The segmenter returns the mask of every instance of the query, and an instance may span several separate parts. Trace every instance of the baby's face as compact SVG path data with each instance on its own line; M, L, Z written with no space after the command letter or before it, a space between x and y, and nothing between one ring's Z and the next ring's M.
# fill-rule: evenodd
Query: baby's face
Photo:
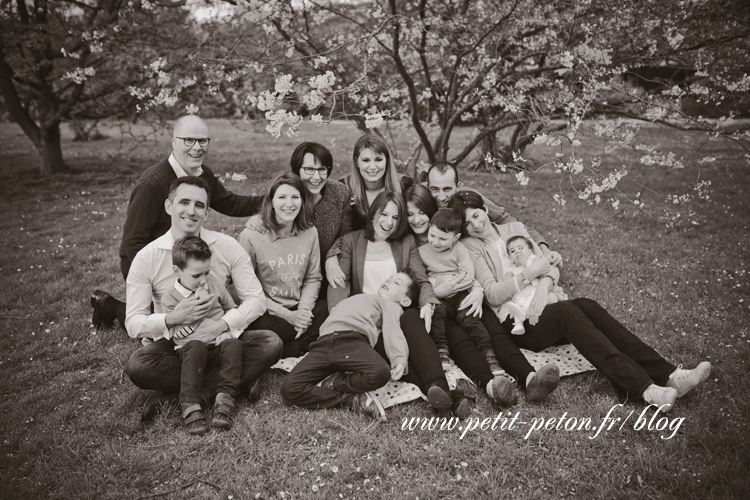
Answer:
M200 288L205 287L211 267L211 260L202 261L194 259L188 259L185 268L181 270L176 269L177 275L180 282L184 287L190 290L195 291Z
M515 240L508 245L508 252L512 262L520 266L525 267L528 260L528 258L531 254L531 250L525 241L519 239Z

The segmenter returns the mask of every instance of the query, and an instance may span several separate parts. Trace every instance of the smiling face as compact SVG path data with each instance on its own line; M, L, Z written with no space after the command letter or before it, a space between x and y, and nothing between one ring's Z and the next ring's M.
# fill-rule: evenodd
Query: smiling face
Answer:
M298 175L305 185L307 192L314 196L318 195L322 190L326 183L327 179L327 169L321 165L317 158L311 153L306 153L303 158L302 164ZM305 169L315 169L316 171L311 175L306 173Z
M174 130L174 135L172 141L173 149L175 158L178 162L189 175L199 175L199 170L207 155L208 151L208 145L201 147L197 141L190 147L185 146L183 139L179 139L176 137L199 139L208 138L208 129L206 124L199 118L195 116L186 116L179 121Z
M386 170L387 160L386 155L377 152L369 148L363 148L360 152L357 158L357 167L364 181L369 184L376 184L380 185L383 181Z
M457 185L454 172L451 168L442 173L436 169L431 171L428 176L428 187L432 196L436 202L439 208L445 208L456 193Z
M394 232L397 228L399 215L397 206L394 202L390 201L380 213L375 215L373 219L373 231L374 241L379 242L386 241Z
M294 221L299 213L302 202L300 192L295 188L287 184L282 184L275 191L272 202L273 206L273 212L278 223L284 226L290 226Z
M410 228L415 235L422 235L428 230L430 217L411 202L407 202L407 215Z
M192 291L196 291L198 289L206 286L207 280L211 267L211 260L199 260L190 258L187 260L184 270L174 265L174 270L182 286Z
M378 290L377 294L381 297L385 298L399 304L404 307L408 307L411 303L411 299L408 298L408 291L412 281L409 275L402 273L396 273L388 278L381 286Z
M473 236L478 238L482 238L490 233L491 229L491 222L486 211L478 208L466 208L465 213L466 217L464 225L465 225L468 236Z
M207 216L208 206L208 196L206 190L197 186L188 184L180 184L174 192L173 198L165 200L165 208L167 212L171 217L173 236L178 239L188 235L197 235Z
M528 259L531 254L531 250L528 245L524 240L519 238L514 240L508 244L508 252L511 259L515 264L522 267L526 267Z
M443 231L434 225L430 225L428 232L428 243L438 252L443 252L449 250L460 237L460 233L456 233Z

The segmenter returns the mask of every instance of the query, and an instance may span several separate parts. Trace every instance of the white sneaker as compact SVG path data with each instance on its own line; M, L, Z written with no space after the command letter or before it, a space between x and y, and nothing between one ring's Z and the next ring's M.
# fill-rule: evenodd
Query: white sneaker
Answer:
M386 416L384 408L381 403L377 398L374 393L368 392L363 393L356 393L352 401L352 408L372 417L377 420L386 421Z
M671 387L663 387L652 384L644 391L642 397L647 403L655 405L663 412L667 412L671 410L678 396L677 390Z
M678 390L678 397L681 398L698 385L706 380L710 374L711 366L709 362L703 361L696 366L696 369L688 370L683 369L681 364L670 376L666 386Z

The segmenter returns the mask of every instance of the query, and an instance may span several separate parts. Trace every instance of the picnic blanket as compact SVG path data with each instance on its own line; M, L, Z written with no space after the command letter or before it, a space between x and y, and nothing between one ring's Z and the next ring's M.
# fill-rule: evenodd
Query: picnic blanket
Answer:
M577 350L574 346L568 344L559 346L554 346L539 352L534 352L523 349L521 351L533 367L537 370L547 363L554 362L560 369L561 377L589 371L595 369ZM387 384L374 392L382 404L386 408L421 398L426 400L426 397L415 384L398 381L394 382L390 381ZM460 379L470 380L454 363L446 372L446 377L451 389L456 388L456 382ZM283 358L271 367L290 372L303 357L297 358ZM508 374L503 375L510 378Z

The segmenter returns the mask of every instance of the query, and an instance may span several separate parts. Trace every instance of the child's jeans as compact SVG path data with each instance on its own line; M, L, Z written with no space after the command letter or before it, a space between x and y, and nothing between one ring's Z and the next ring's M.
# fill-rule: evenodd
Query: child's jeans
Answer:
M430 335L438 348L443 347L447 347L447 342L445 334L445 328L446 322L454 318L459 325L470 335L481 352L492 351L492 346L489 334L479 317L472 316L467 314L468 308L461 310L457 310L461 303L468 295L470 291L464 291L447 298L441 300L441 307L437 308L433 314Z
M243 350L242 341L233 338L222 341L218 346L206 344L197 340L189 341L178 350L182 363L180 393L180 403L201 403L205 398L202 390L204 373L215 366L219 366L219 380L216 393L226 393L236 399L239 395L239 388L242 368Z

